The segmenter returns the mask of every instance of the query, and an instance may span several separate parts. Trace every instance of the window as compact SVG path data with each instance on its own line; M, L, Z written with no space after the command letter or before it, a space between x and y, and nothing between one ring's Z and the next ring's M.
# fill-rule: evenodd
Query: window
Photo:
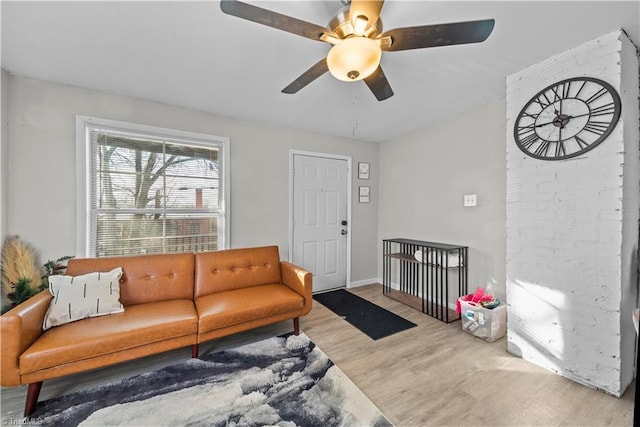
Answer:
M226 138L81 116L77 116L78 182L78 222L77 251L80 256L96 257L159 253L217 250L228 247L228 222L226 206L228 206L228 139Z

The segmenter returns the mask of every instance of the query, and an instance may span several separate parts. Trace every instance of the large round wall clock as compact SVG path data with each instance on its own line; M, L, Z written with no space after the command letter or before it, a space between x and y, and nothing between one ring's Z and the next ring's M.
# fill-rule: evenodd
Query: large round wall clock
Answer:
M549 86L537 93L522 109L516 119L514 127L514 136L516 144L527 155L542 160L560 160L579 156L594 148L608 137L614 129L621 113L621 103L619 95L611 85L599 79L587 77L577 77L560 81Z

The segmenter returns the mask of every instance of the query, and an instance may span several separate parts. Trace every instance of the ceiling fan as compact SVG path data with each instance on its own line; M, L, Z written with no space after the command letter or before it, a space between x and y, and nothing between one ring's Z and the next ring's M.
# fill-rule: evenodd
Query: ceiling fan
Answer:
M380 65L382 51L397 51L442 46L483 42L491 33L495 23L493 19L398 28L383 32L380 14L385 0L342 0L346 4L329 23L328 27L324 27L236 0L221 0L221 9L224 13L301 36L333 45L327 56L315 64L281 91L292 95L328 71L336 78L345 81L354 81L363 80L378 100L383 101L394 94Z

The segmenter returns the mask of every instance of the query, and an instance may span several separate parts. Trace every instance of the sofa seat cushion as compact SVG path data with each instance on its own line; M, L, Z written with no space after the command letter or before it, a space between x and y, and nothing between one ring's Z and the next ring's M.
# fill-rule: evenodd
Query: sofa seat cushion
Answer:
M192 300L174 300L128 306L124 312L105 316L89 318L51 328L43 333L20 357L20 369L23 374L121 351L173 338L197 334L197 314Z
M197 298L195 302L199 317L199 335L218 329L290 312L301 311L304 305L304 298L285 285L281 284L269 284L215 293Z

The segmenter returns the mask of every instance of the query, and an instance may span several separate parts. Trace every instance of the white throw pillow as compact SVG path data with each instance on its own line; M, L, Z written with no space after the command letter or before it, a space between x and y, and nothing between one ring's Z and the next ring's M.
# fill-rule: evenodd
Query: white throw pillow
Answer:
M122 275L122 269L118 267L108 272L98 272L77 276L54 275L49 277L49 290L53 297L43 323L43 330L60 325L89 317L94 317L122 312L125 310L119 300L120 294L120 285L119 280Z

